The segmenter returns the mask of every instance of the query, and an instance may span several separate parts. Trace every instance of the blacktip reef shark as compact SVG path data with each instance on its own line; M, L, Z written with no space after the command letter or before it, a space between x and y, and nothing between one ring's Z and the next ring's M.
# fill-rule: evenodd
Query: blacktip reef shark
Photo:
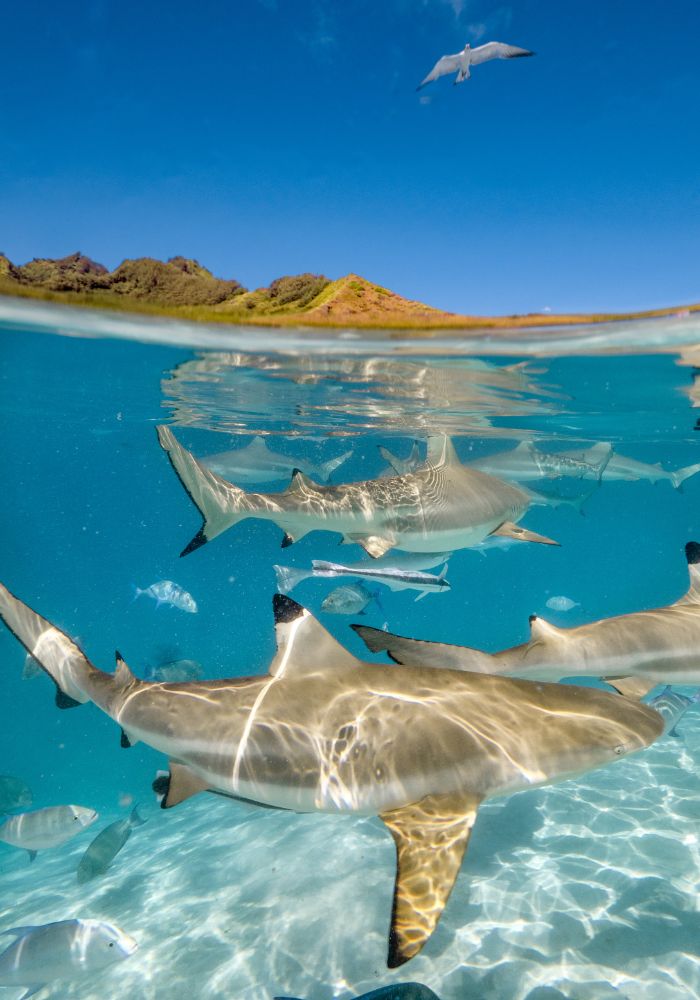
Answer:
M122 728L122 743L141 741L170 757L169 775L155 784L166 809L205 789L267 806L299 811L379 815L396 844L396 878L389 938L388 965L395 968L417 954L431 935L453 888L481 801L573 777L647 747L663 733L665 719L651 707L603 690L517 680L484 674L373 664L360 661L337 642L306 609L282 594L273 598L278 649L266 676L168 684L137 680L119 654L113 675L96 668L70 638L0 585L0 614L8 627L54 680L64 705L92 701Z
M274 521L285 533L283 547L318 529L342 533L344 542L360 544L371 557L379 557L394 547L413 552L430 552L470 547L492 533L521 538L523 532L516 525L532 503L532 495L512 485L461 464L448 437L432 437L428 441L426 462L413 473L335 486L320 486L297 470L286 490L279 493L248 493L219 477L178 443L169 427L158 427L159 440L181 481L203 517L203 526L180 555L187 555L240 521L252 517ZM556 545L552 540L530 533L530 540Z
M299 458L295 459L273 451L268 447L264 437L258 435L245 447L213 454L201 459L202 464L226 480L234 482L257 483L271 482L288 479L296 468L312 478L327 482L331 474L351 456L351 450L323 463L315 464Z
M579 479L593 477L599 480L613 453L610 443L599 443L585 452L547 452L539 448L531 441L521 441L515 448L494 453L468 462L468 467L508 481L523 482L545 478L571 477ZM401 459L380 445L379 449L382 456L396 472L406 473L415 469L420 463L418 442L414 441L411 453L406 459Z
M588 676L603 679L624 694L640 697L659 683L683 685L700 683L700 543L690 541L685 547L690 579L689 589L679 600L665 607L620 615L569 628L559 628L539 616L530 616L531 637L528 642L491 654L470 647L406 638L361 625L351 625L373 652L385 651L396 663L494 674L550 682L564 678Z

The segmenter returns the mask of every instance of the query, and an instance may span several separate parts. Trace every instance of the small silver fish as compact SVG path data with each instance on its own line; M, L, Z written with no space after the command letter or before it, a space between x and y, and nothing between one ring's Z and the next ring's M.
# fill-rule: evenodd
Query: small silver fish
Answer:
M8 818L0 827L0 841L28 851L32 861L38 850L57 847L65 843L95 821L98 817L98 813L90 808L72 805L62 805L21 813Z
M376 593L371 591L361 583L338 586L328 594L321 605L321 609L327 613L342 614L363 614L365 609L376 597Z
M203 669L200 663L191 659L175 659L158 665L148 670L148 680L169 683L182 683L201 679L203 675Z
M134 807L130 815L109 825L99 832L87 848L80 861L77 871L77 880L81 884L105 873L118 853L123 848L130 836L133 829L147 822L138 814L138 807Z
M19 809L26 809L30 807L33 800L31 791L24 781L14 776L8 775L0 775L0 814L7 813Z
M647 704L658 712L664 718L664 733L679 739L680 735L676 729L677 724L685 713L693 704L697 704L700 700L700 689L696 690L693 695L689 697L673 691L671 686L667 685L661 693L650 700Z
M197 604L191 595L171 580L162 580L143 589L134 585L135 599L144 594L156 601L156 607L166 604L189 613L196 613L198 609Z
M576 602L565 596L553 596L546 601L546 606L551 609L562 612L566 612L577 606L580 606L580 602Z
M37 926L22 926L0 931L0 937L13 935L16 939L0 956L0 987L28 987L18 1000L27 1000L49 983L84 977L130 957L138 948L136 941L115 926L96 920L73 919Z

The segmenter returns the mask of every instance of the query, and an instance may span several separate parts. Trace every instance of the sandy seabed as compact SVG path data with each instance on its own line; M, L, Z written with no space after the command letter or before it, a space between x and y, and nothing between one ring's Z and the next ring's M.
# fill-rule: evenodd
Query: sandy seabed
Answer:
M313 1000L343 1000L388 983L415 979L433 988L443 1000L677 1000L700 995L700 915L697 904L700 875L700 708L691 709L680 723L681 739L666 737L648 751L578 780L483 805L463 868L441 922L422 954L398 971L385 968L394 868L394 844L379 820L262 810L204 794L168 812L147 806L148 823L136 831L105 877L79 886L74 872L94 832L115 817L102 816L96 827L63 848L45 852L30 866L23 852L0 847L0 928L86 916L115 923L139 941L139 952L119 966L87 980L51 985L44 996L88 1000L266 1000L278 994ZM22 990L0 989L0 999L14 1000Z

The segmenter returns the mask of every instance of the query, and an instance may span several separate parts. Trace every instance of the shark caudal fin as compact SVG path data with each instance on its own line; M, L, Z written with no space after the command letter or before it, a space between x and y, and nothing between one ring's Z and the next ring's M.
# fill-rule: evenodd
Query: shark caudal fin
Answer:
M403 475L414 471L421 464L420 453L420 446L418 441L414 440L410 453L407 459L402 459L395 455L385 447L380 445L378 449L381 455L388 463L396 474Z
M181 556L187 555L249 515L250 509L247 505L247 497L245 491L228 482L208 469L178 442L169 427L159 425L157 432L159 441L188 494L202 515L203 526L182 552Z
M59 708L70 708L91 700L91 690L96 679L109 676L95 668L72 639L17 598L0 583L0 616L10 630L42 669L51 677L56 685L56 703Z
M359 624L351 624L351 628L357 633L371 652L385 652L395 663L415 667L425 667L435 669L448 669L481 673L495 674L499 672L496 658L485 652L469 647L407 638L379 629Z
M670 476L672 484L676 489L680 489L684 481L700 472L700 463L696 464L690 465L672 472Z
M287 594L302 581L314 575L312 571L278 565L273 565L276 577L278 591L282 594Z
M331 474L352 456L352 449L341 455L322 463L316 467L316 473L322 482L327 482Z

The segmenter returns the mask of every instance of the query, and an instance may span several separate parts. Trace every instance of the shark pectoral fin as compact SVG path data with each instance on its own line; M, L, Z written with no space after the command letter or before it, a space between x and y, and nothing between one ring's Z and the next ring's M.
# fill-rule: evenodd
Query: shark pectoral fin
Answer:
M333 638L310 612L286 595L275 594L273 598L273 608L277 646L277 653L269 668L269 673L274 677L310 674L335 668L357 667L360 661Z
M363 536L355 534L345 536L350 541L358 544L373 558L377 558L385 554L396 543L393 539L377 536Z
M19 1000L28 1000L32 997L39 993L47 984L41 984L37 986L33 985L28 988L28 990L19 997Z
M36 858L38 853L37 850L34 850L28 849L27 852L29 856L29 860L30 864L34 862Z
M420 802L384 813L380 817L389 829L396 844L397 868L389 942L388 966L395 969L417 954L431 935L440 917L458 875L480 802L480 798L468 791L450 794L425 796Z
M549 545L558 546L561 544L547 537L531 531L512 522L506 521L491 533L492 535L506 537L521 541L534 542Z
M164 792L160 805L164 810L177 805L200 792L208 790L208 785L206 781L192 771L186 765L173 761L169 761L169 774L167 778L167 789L162 782L156 790L155 785L159 778L154 783L154 789L157 793Z
M138 740L133 740L131 736L126 732L124 728L121 728L120 733L120 744L121 748L131 748Z
M613 679L605 679L605 682L615 689L622 695L628 698L638 700L645 696L648 692L658 685L658 681L650 681L644 678L630 677L624 677Z

